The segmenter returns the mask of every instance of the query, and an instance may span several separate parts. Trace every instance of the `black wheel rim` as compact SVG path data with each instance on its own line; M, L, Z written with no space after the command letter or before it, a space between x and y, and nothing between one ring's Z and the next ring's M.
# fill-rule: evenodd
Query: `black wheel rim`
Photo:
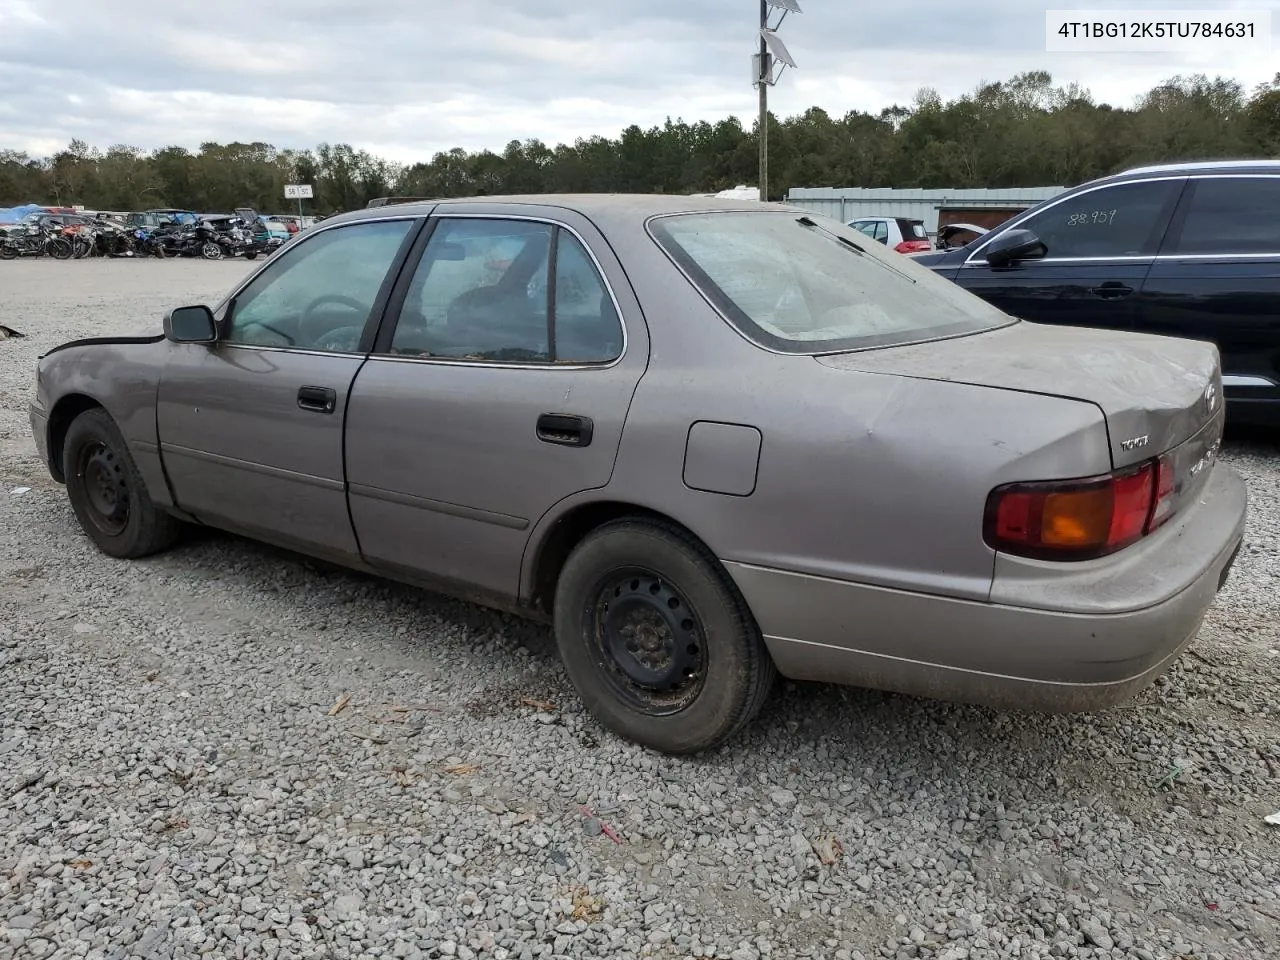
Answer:
M586 612L597 663L615 693L633 708L655 717L680 712L697 699L705 682L707 664L704 633L700 616L674 584L651 571L636 569L613 572L602 579Z
M130 503L123 465L108 445L100 441L94 441L82 448L79 460L79 473L82 479L88 516L92 523L102 532L111 536L116 536L123 532L128 522Z

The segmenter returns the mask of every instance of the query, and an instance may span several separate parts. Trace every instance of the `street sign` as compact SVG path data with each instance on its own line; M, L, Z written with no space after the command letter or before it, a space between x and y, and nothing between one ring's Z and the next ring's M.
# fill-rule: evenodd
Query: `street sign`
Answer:
M288 184L284 186L284 197L287 199L313 199L313 189L311 184L296 184L290 185Z

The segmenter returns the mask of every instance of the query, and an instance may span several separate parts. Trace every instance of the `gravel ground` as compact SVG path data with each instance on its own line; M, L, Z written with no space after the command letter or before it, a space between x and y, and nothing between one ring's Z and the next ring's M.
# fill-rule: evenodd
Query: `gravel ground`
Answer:
M112 562L80 535L62 490L38 466L25 417L37 354L66 338L130 330L171 304L217 298L246 268L239 263L90 261L0 263L0 321L28 334L0 348L0 957L528 958L532 957L913 958L1256 958L1280 956L1280 830L1262 819L1280 809L1280 711L1274 697L1280 666L1280 449L1273 440L1232 440L1224 456L1248 477L1252 510L1245 548L1193 651L1135 704L1092 717L1030 718L858 690L789 685L740 742L694 761L656 756L607 735L579 710L542 628L474 607L339 571L222 534L201 532L173 552L141 563Z

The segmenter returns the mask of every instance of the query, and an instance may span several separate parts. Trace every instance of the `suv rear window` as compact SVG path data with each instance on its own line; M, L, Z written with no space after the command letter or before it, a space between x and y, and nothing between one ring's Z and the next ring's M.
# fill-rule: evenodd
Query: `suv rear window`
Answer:
M904 240L909 240L913 239L922 240L928 240L928 235L922 220L915 220L903 219L899 218L898 224Z
M829 218L788 212L718 212L661 216L649 221L652 235L716 307L746 338L775 351L798 354L828 353L915 342L981 331L1014 322L1009 316L950 281L886 249L863 234Z

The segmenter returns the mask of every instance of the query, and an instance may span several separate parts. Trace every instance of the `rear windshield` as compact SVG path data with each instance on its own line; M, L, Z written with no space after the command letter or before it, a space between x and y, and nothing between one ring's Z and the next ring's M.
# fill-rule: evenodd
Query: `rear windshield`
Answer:
M923 222L918 220L908 220L900 219L898 223L904 239L927 239L928 235Z
M1012 318L950 281L835 220L814 214L752 211L678 214L656 218L649 223L653 236L691 278L693 282L744 336L770 349L788 353L816 354L901 344L977 332L1014 322Z

